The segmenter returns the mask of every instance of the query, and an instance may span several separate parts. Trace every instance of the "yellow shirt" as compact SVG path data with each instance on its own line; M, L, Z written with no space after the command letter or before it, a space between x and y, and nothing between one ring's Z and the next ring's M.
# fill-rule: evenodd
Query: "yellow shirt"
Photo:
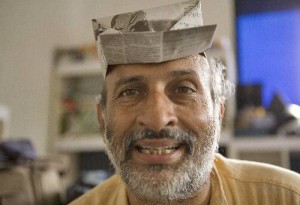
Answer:
M300 175L294 172L270 165L260 163L236 160L228 159L217 154L215 158L213 171L211 175L212 191L210 202L211 205L293 205L300 205ZM115 175L102 184L98 186L71 203L70 205L129 205L125 186L118 175Z

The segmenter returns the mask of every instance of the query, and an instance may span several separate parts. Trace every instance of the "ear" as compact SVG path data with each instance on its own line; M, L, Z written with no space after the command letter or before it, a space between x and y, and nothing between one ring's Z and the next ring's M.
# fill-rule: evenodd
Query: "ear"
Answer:
M99 102L97 105L97 115L99 126L103 135L105 134L105 125L104 114L104 110L101 104ZM103 138L104 140L104 137Z

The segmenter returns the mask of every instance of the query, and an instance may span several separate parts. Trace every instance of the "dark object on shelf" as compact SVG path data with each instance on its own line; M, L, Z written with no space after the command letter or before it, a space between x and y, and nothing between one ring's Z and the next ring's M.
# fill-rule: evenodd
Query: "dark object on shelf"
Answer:
M276 122L274 116L264 108L262 107L245 107L239 111L235 122L235 135L240 136L248 136L270 134L271 130L274 129L275 124Z
M274 133L275 133L277 128L286 122L288 117L287 118L286 111L286 106L284 102L280 96L279 94L275 94L272 99L269 109L270 112L275 116L276 122Z
M290 166L291 170L292 170L299 173L300 175L300 152L291 152L290 155Z
M237 101L237 116L235 120L235 135L239 136L246 135L259 135L264 134L268 132L269 126L272 120L269 116L267 116L265 111L262 105L262 84L241 84L237 86L236 103Z
M105 152L83 152L78 154L79 178L75 184L70 187L67 191L67 203L68 203L72 201L88 191L97 185L101 183L106 179L113 175L114 171L115 172Z
M279 94L275 93L273 97L269 108L267 109L259 105L258 107L259 101L253 100L249 100L253 97L256 96L257 92L251 93L251 86L249 86L249 89L244 87L236 94L238 95L247 96L247 91L249 94L248 99L246 98L237 102L239 107L236 118L235 123L235 135L239 136L260 135L270 134L287 135L300 135L300 106L293 104L286 104Z
M102 183L111 176L114 174L106 170L101 169L99 170L90 170L81 172L80 176L77 182L69 188L68 187L67 194L67 203L69 203L79 197L93 188L98 185Z
M282 135L300 136L300 106L293 104L286 107L285 114L286 118L284 122L279 125L276 131L277 134Z
M94 152L82 152L78 154L79 170L79 172L83 172L87 170L107 170L110 172L114 172L114 169L108 157L104 151L96 151Z
M250 84L246 85L238 85L237 88L236 101L237 99L237 109L238 111L246 107L260 107L262 104L262 86L259 84Z
M29 161L35 160L36 158L36 152L30 141L25 139L22 139L18 140L10 140L0 143L0 163L1 167L11 165L18 165L23 164Z

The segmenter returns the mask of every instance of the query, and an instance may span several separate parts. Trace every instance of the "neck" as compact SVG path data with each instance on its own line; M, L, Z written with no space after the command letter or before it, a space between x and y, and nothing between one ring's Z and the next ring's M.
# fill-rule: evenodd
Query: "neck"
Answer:
M193 197L187 199L175 201L170 201L166 203L160 203L162 202L157 203L149 202L141 199L137 197L134 193L129 190L128 189L128 194L129 204L132 205L180 205L209 205L211 192L211 183L209 182L205 184L205 186L197 193L195 193Z

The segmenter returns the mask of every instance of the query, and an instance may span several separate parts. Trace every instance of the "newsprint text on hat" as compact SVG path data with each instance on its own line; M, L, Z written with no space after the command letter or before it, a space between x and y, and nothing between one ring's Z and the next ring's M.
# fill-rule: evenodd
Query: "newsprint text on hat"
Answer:
M101 67L105 73L108 65L139 63L156 63L176 59L203 52L210 48L212 44L214 34L216 29L216 25L203 26L203 21L200 0L191 0L146 10L141 10L92 20L95 38L97 42L97 46Z

